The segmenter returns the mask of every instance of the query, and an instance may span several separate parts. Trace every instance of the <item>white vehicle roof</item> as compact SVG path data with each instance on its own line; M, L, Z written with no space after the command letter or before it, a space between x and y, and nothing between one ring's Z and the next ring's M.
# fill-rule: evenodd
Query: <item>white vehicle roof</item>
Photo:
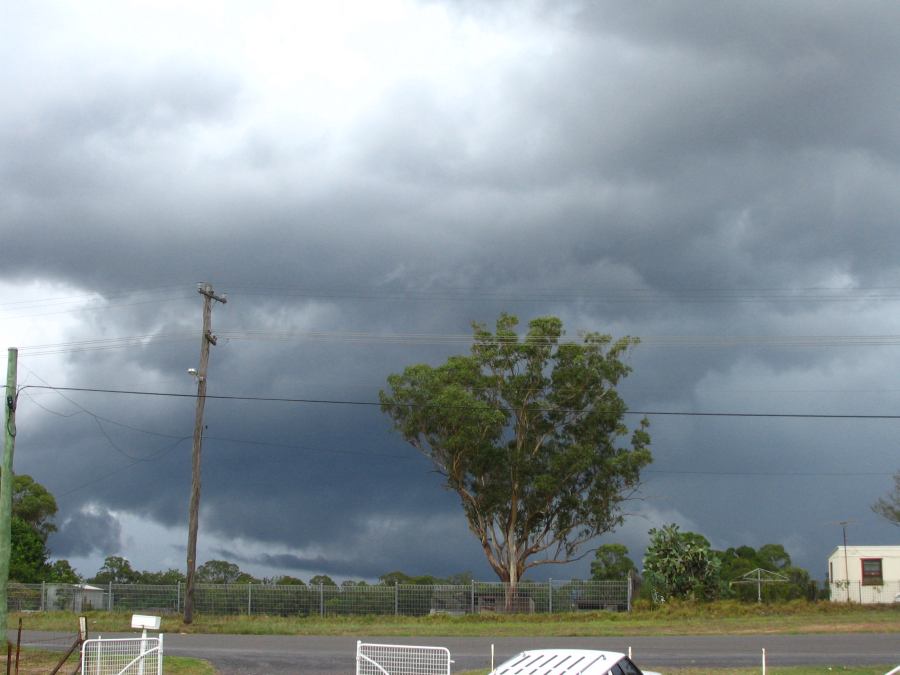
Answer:
M490 675L605 675L616 663L625 658L625 654L617 652L581 649L541 649L522 652L498 666ZM646 671L644 675L658 675Z

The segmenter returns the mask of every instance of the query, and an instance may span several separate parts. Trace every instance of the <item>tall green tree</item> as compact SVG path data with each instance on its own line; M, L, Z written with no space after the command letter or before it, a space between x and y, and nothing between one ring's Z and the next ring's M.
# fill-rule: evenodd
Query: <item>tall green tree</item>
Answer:
M676 523L649 530L650 542L644 560L644 579L656 596L663 599L674 598L709 600L718 596L721 584L720 577L721 559L711 550L708 540L701 535L691 532L681 532Z
M722 592L746 601L756 601L760 595L766 600L784 600L804 598L816 599L816 587L807 571L793 566L790 556L782 544L764 544L758 551L747 545L714 552L721 562L719 573L722 581ZM766 581L754 583L756 569L764 571L760 575ZM776 575L766 575L765 572L772 572Z
M646 418L630 434L624 422L626 407L615 387L631 370L622 358L638 340L628 337L613 341L609 335L589 333L578 342L563 341L563 323L555 316L533 319L523 339L516 333L517 317L502 313L493 334L481 324L473 324L474 338L470 356L451 356L442 366L414 365L388 378L389 390L380 392L382 408L405 439L431 460L449 488L459 495L467 521L495 574L514 588L529 567L578 559L581 545L600 534L614 530L623 520L623 503L638 486L640 470L651 461Z
M83 579L71 565L68 560L62 559L55 561L49 565L44 581L52 583L79 584Z
M622 580L628 578L629 573L638 571L635 564L628 556L628 548L622 544L612 543L602 545L596 550L595 558L590 567L592 580L602 581L611 580Z
M332 579L327 575L323 575L319 574L312 577L309 582L309 586L337 586L333 579Z
M900 470L893 475L894 484L894 488L892 492L885 497L878 499L872 506L872 510L894 524L900 526Z
M11 543L9 579L24 583L37 583L44 580L48 570L47 560L48 554L44 541L38 533L31 525L20 518L13 516L11 523Z
M197 568L196 575L197 581L201 583L230 584L229 583L245 583L245 573L241 571L237 564L222 560L211 560L204 563Z
M306 586L305 582L301 579L288 575L284 575L275 577L270 582L275 585Z
M125 584L133 584L139 581L140 573L133 569L130 562L126 558L119 556L109 556L104 559L104 564L95 576L88 581L92 583L104 584L108 583Z
M46 545L49 534L56 531L53 519L57 512L57 504L53 495L42 485L26 474L14 475L12 501L11 558L10 578L22 582L50 581L60 583L78 583L80 579L67 560L58 560L52 564L48 563L50 552Z
M175 585L179 583L185 583L186 577L182 571L172 568L162 571L144 571L139 573L137 583L152 585Z
M57 511L57 504L53 495L41 484L28 475L14 475L12 502L12 511L14 516L19 518L33 528L40 536L45 543L49 534L56 531L56 526L51 522Z

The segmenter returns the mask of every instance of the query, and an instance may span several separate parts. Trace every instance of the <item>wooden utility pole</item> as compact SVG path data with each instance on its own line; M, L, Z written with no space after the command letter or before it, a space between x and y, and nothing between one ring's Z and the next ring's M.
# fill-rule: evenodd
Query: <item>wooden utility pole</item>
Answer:
M8 607L7 603L11 548L11 528L13 481L13 457L16 432L15 419L17 396L17 361L18 349L9 347L7 376L4 400L4 449L0 466L0 636L5 642L7 635Z
M216 338L211 331L211 309L213 300L223 303L227 302L226 296L217 296L209 282L198 285L198 291L203 297L203 326L201 340L201 351L199 367L196 372L197 382L197 394L195 424L193 436L192 465L192 485L189 508L189 530L188 534L186 588L183 619L185 624L191 624L193 616L194 586L196 564L196 551L198 528L201 479L201 455L203 420L207 383L207 374L210 345L216 345Z

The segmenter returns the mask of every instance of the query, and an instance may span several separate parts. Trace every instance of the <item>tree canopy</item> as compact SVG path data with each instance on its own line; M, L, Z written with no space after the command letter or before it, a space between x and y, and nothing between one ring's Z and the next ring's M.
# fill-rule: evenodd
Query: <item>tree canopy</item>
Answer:
M885 497L879 499L872 505L872 510L894 524L900 526L900 470L893 475L894 487L892 492Z
M621 544L612 543L602 545L595 551L595 558L590 567L592 580L600 581L615 580L622 580L628 578L629 573L638 571L635 564L628 556L628 548Z
M237 564L222 560L210 560L198 567L196 573L198 582L203 583L227 584L234 583L250 583L254 581L252 575L242 571Z
M719 596L721 559L711 551L709 541L701 535L691 532L681 532L676 523L649 530L650 542L644 560L644 581L648 583L655 596L660 599L676 598L702 600L711 599Z
M338 586L330 576L326 575L319 574L312 577L309 582L309 586Z
M449 488L458 494L470 528L480 543L489 564L501 580L515 585L527 569L537 565L567 562L582 556L577 553L583 543L622 524L624 502L638 486L640 470L651 461L647 419L641 421L623 446L618 442L630 434L624 422L626 407L615 387L632 370L622 359L638 339L628 337L613 341L610 336L589 332L578 342L562 340L563 324L556 316L533 319L523 340L516 334L517 317L502 313L493 334L481 324L473 324L474 338L470 356L451 356L442 366L413 365L387 379L389 390L380 392L382 408L408 443L429 457Z
M760 595L766 599L794 599L815 597L814 583L806 570L793 566L791 558L783 545L770 543L762 546L757 550L747 545L714 552L721 561L719 574L723 583L722 593L736 597L742 600L754 600ZM752 581L752 573L758 570L777 574L766 577L768 581L759 588Z
M89 580L92 583L104 584L108 583L123 584L128 584L139 583L140 579L140 573L132 568L130 561L123 557L119 556L109 556L104 559L104 564L100 569L96 575Z
M82 579L76 570L71 565L68 560L63 559L55 561L48 566L46 575L44 581L52 583L59 583L76 584L81 583Z
M43 581L48 570L47 563L48 554L43 540L33 527L20 518L13 516L11 523L11 547L9 569L9 578L23 583L35 583Z
M49 565L50 552L46 544L48 535L57 530L52 521L57 511L56 500L48 490L29 475L13 475L10 579L22 582L55 581L71 582L73 577L77 580L77 576L71 568L68 562L63 560Z
M12 502L12 513L34 529L45 544L49 534L56 531L56 526L51 522L57 511L57 504L53 495L42 485L28 475L14 475Z

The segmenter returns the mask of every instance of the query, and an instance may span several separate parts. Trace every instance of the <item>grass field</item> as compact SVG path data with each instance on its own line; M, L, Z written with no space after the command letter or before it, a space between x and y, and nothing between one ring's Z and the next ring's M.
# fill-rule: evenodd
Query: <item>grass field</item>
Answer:
M167 633L198 633L320 635L446 636L501 637L528 636L610 636L806 633L900 632L900 605L867 606L826 603L791 603L780 605L745 605L738 603L724 602L707 604L670 604L664 608L636 610L630 613L591 612L568 614L433 616L422 617L364 616L324 618L317 617L235 616L196 615L192 625L184 625L179 616L163 616L162 632ZM74 614L62 612L22 614L24 629L74 632L77 620ZM130 613L89 612L87 616L89 632L130 632ZM12 615L11 626L19 615Z
M19 675L46 675L57 665L62 657L62 653L35 649L29 649L20 651L18 671ZM164 672L168 675L215 675L216 671L210 663L199 659L165 656L163 666ZM78 666L80 657L77 652L70 656L61 672L70 673Z

